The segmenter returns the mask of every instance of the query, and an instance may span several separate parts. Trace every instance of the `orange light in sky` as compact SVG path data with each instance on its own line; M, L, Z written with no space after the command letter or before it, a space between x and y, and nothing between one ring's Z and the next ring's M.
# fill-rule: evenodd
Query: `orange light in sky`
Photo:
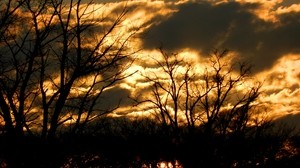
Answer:
M111 14L111 12L125 6L129 7L134 6L133 10L129 10L123 21L111 35L104 41L105 45L110 45L116 41L120 44L135 32L140 33L146 31L149 27L159 24L171 16L179 10L177 6L191 1L186 0L173 2L159 1L132 1L90 5L87 9L87 13L94 11L82 18L83 23L92 20L89 18L99 19L99 22L95 21L101 28L111 24L109 19L104 19L104 15L108 18L116 16L118 13ZM300 106L300 91L299 87L300 79L300 55L294 54L281 55L282 56L272 67L264 71L253 75L253 79L263 80L263 93L259 98L259 103L263 104L268 107L274 116L281 116L290 113L298 113ZM134 55L136 60L129 69L124 72L127 74L133 74L124 80L116 86L125 89L130 90L132 96L136 95L152 84L145 80L143 76L148 75L155 75L166 82L167 80L162 73L162 67L155 67L155 59L159 61L161 52L155 50L145 49ZM300 4L293 4L289 6L279 6L284 0L236 0L235 2L244 4L247 3L259 3L260 5L251 12L259 18L268 22L272 22L276 25L280 15L292 12L300 12ZM194 71L200 73L205 70L205 57L201 56L201 53L189 48L185 48L178 52L179 57L185 59L189 62L195 65ZM88 90L94 76L89 76L82 80L77 82L77 86L71 91L73 95L78 96ZM116 113L111 115L116 115L122 112L127 112L131 115L151 114L152 109L145 110L150 106L145 105L146 108L141 109L129 107L123 107L118 109ZM134 51L142 48L143 37L135 36L133 40L128 41L128 50ZM44 86L47 90L46 92L47 96L52 95L57 89L54 84L59 84L59 76L50 81L45 81ZM46 14L38 17L39 23L43 24L42 20L46 20L50 15ZM242 91L253 83L245 83L239 86L238 90ZM178 68L178 72L185 72L186 67L182 66ZM230 59L235 59L239 54L242 55L244 53L234 53ZM260 43L256 45L256 50L260 50L264 44ZM95 35L94 39L100 39L102 36ZM22 13L25 17L29 13ZM94 44L90 42L86 47ZM222 1L223 4L231 1ZM98 82L101 80L101 76L99 76ZM87 6L83 5L80 7L84 8ZM39 25L41 29L44 25ZM222 39L218 42L222 44ZM115 89L112 87L109 89Z

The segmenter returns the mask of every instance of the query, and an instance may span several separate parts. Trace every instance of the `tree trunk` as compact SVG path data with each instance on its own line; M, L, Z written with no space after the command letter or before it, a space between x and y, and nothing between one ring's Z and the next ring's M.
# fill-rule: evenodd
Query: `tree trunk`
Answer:
M14 135L15 133L15 132L12 120L10 113L10 111L9 107L6 103L5 98L4 99L3 94L1 90L0 91L0 107L2 111L5 124L5 130L8 135Z

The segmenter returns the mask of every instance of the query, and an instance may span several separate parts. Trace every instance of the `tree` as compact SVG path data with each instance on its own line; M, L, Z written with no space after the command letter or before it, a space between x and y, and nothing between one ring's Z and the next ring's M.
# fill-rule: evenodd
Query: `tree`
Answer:
M9 22L10 26L0 28L6 32L1 39L1 61L0 98L1 115L5 123L5 132L22 137L25 128L27 134L38 134L44 139L53 139L56 135L58 128L69 123L72 134L82 130L84 125L98 117L114 110L118 106L103 110L97 105L103 92L108 88L112 87L119 81L127 77L123 72L129 67L133 60L133 52L127 51L129 41L139 29L135 28L127 34L117 30L122 28L122 23L127 12L126 6L119 12L101 16L94 16L95 12L101 11L104 6L95 7L92 1L85 3L80 0L65 1L61 0L46 0L40 1L27 0L23 1L9 1L5 4L1 4L8 12L1 20L1 25L5 23L14 15L13 22Z
M221 52L216 50L209 56L208 61L201 64L193 64L184 60L184 58L180 58L178 54L169 54L160 49L162 58L155 58L156 66L161 69L161 73L157 74L153 73L143 74L148 82L152 83L150 87L151 93L148 97L144 96L144 102L149 102L156 113L155 114L160 122L171 127L177 135L179 126L188 126L190 133L196 128L200 128L206 136L219 134L224 135L235 133L240 133L245 132L251 123L254 116L255 115L252 108L255 104L256 99L259 95L260 83L248 84L251 80L250 73L250 66L244 63L235 62L230 56L227 49Z
M211 55L210 64L211 68L206 68L206 71L203 76L204 82L202 86L207 92L200 101L200 109L203 111L200 117L204 126L204 131L209 134L214 133L222 134L242 132L249 126L250 121L253 116L251 109L254 106L255 102L259 95L259 90L261 86L259 82L250 85L246 83L253 79L250 78L250 66L245 63L229 62L230 58L228 56L228 50L221 51L223 52L216 51Z
M16 14L19 9L25 2L26 1L20 1L16 2L12 0L6 0L0 2L0 8L1 6L0 15L1 13L0 20L0 47L2 48L3 44L7 39L11 39L11 37L15 34L10 34L8 31L14 27L13 24L16 18ZM4 129L10 134L14 134L13 119L10 114L11 111L6 99L2 90L0 90L0 107L1 111L0 114L3 118L5 122L5 126ZM0 56L1 60L0 63L1 67L0 72L0 77L1 87L5 87L1 84L4 82L2 82L5 77L3 75L9 71L5 64L6 62L5 60L6 58L1 51ZM16 119L17 120L18 116Z

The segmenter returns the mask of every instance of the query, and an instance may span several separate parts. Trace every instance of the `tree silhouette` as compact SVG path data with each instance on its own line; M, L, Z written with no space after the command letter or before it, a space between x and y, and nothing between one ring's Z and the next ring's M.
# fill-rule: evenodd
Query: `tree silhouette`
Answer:
M213 51L208 57L202 57L201 62L190 61L178 54L170 54L160 49L161 57L157 57L153 58L155 65L151 64L151 68L156 67L155 71L148 71L141 75L150 83L149 88L144 88L144 92L141 93L137 99L139 103L144 103L145 107L152 109L156 121L161 125L163 130L162 134L170 137L169 142L181 158L185 166L190 167L211 167L216 166L231 167L235 165L244 166L250 166L254 164L266 165L277 163L275 160L266 161L262 158L274 158L283 144L289 137L281 133L274 130L272 122L258 101L262 84L256 81L251 75L251 66L244 62L239 62L237 58L232 56L228 50L221 51L217 50Z
M113 87L117 82L127 77L123 72L131 65L133 52L128 52L128 43L138 29L128 33L123 33L117 30L122 27L122 23L128 10L125 5L121 11L101 16L94 16L96 12L101 12L103 6L93 8L93 1L84 4L81 0L66 1L62 0L52 0L34 1L30 0L20 1L9 0L1 3L2 11L0 24L1 36L1 47L0 92L0 112L5 124L5 133L22 137L25 129L27 134L38 134L44 139L53 139L56 135L57 129L68 122L73 133L81 131L85 124L98 117L114 110L117 106L106 109L102 109L97 105L103 92L109 87Z
M180 125L189 127L190 132L200 127L203 132L208 136L219 134L224 135L235 133L241 133L246 131L246 129L252 121L254 114L252 107L259 95L260 83L255 83L247 87L250 77L250 66L244 63L235 62L229 57L228 50L220 52L216 50L209 57L209 61L200 65L196 65L188 62L178 56L178 54L169 54L160 49L162 58L154 58L157 67L161 69L161 73L157 74L153 73L144 74L145 78L152 84L150 89L152 94L148 97L144 97L144 102L150 102L159 121L165 125L171 126L176 133ZM203 66L201 70L196 70L197 66Z

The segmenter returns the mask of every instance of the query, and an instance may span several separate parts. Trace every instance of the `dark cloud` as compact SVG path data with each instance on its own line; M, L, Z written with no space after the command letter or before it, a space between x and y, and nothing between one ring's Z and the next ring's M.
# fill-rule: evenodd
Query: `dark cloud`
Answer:
M289 6L296 3L300 3L300 0L283 0L283 2L278 5L283 6Z
M288 13L290 14L285 14L280 17L281 26L273 27L269 26L269 29L264 30L261 32L257 33L261 39L261 47L254 52L255 55L254 60L256 64L262 66L266 65L266 67L275 61L284 54L295 53L300 53L300 25L300 13Z
M278 118L273 121L275 128L275 130L283 131L287 131L284 133L290 133L290 135L294 135L299 134L300 130L300 122L299 124L300 114L298 113L296 114L288 114Z
M152 49L162 46L165 50L177 51L184 48L190 48L195 49L204 54L208 53L215 48L226 48L240 53L243 58L253 63L257 71L270 67L281 55L289 53L299 53L300 39L300 26L300 13L291 13L280 16L280 25L275 25L274 23L265 21L259 18L254 14L249 11L252 9L257 8L259 4L241 4L234 2L224 3L218 5L212 5L208 3L193 3L185 4L180 7L178 12L164 21L157 25L153 25L147 32L147 38L144 39L144 47L148 49Z
M114 88L108 90L104 92L103 93L100 97L99 101L97 105L97 108L103 110L110 110L115 108L119 106L120 107L127 107L135 103L134 102L134 101L130 99L129 100L130 95L130 91L129 90L118 87L114 87Z

